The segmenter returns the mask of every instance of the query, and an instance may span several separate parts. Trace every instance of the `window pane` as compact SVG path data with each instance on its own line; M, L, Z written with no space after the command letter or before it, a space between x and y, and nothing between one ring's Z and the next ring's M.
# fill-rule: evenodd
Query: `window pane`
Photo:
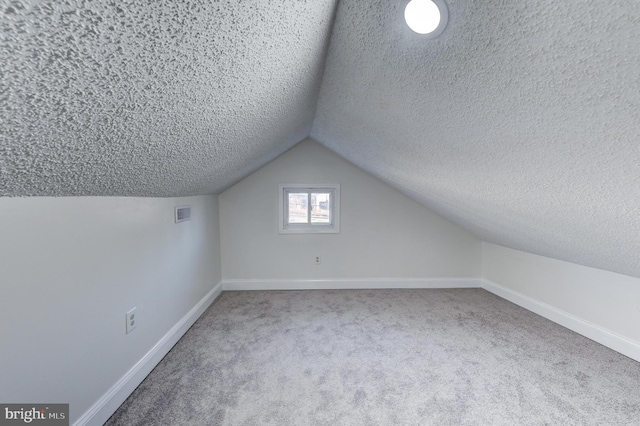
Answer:
M331 198L330 193L312 193L311 196L311 223L320 224L331 224L330 211L331 208L330 203Z
M288 193L288 224L297 223L308 223L308 193Z

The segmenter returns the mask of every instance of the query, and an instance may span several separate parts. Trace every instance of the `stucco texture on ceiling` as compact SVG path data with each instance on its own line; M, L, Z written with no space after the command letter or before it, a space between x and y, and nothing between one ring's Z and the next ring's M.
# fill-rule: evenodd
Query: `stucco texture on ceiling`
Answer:
M484 241L639 277L640 269L640 2L623 0L562 2L543 0L525 2L449 0L449 25L441 36L428 41L411 32L403 23L403 9L407 2L342 0L336 17L320 97L311 136L335 152L474 233Z
M0 196L177 196L221 192L308 136L488 242L640 277L640 1L625 0L535 1L528 2L448 0L449 24L439 37L428 40L408 30L402 18L406 0L243 1L0 1Z
M0 1L0 196L44 195L53 196L169 196L215 193L238 181L308 136L313 119L335 8L335 0L225 1L196 0L182 1L90 1L86 0Z

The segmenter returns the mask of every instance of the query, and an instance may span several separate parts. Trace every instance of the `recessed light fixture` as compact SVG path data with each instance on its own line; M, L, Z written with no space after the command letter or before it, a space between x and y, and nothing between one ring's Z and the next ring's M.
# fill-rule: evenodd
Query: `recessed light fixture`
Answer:
M444 0L410 0L405 9L404 16L406 22L410 29L419 34L432 38L437 36L443 32L447 24L448 18L448 10Z

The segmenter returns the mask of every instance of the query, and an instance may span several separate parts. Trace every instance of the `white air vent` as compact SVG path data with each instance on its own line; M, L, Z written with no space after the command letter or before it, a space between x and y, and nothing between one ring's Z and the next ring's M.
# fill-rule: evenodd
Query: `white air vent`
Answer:
M175 207L175 223L178 223L191 220L191 207L189 206L178 206L180 207Z

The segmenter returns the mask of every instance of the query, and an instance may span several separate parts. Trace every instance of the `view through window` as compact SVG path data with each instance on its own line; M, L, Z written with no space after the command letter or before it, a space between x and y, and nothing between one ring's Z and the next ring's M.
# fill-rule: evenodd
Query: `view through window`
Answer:
M331 221L330 213L331 205L331 194L326 192L322 193L310 192L312 193L304 193L296 192L288 194L288 223L310 223L329 224Z

